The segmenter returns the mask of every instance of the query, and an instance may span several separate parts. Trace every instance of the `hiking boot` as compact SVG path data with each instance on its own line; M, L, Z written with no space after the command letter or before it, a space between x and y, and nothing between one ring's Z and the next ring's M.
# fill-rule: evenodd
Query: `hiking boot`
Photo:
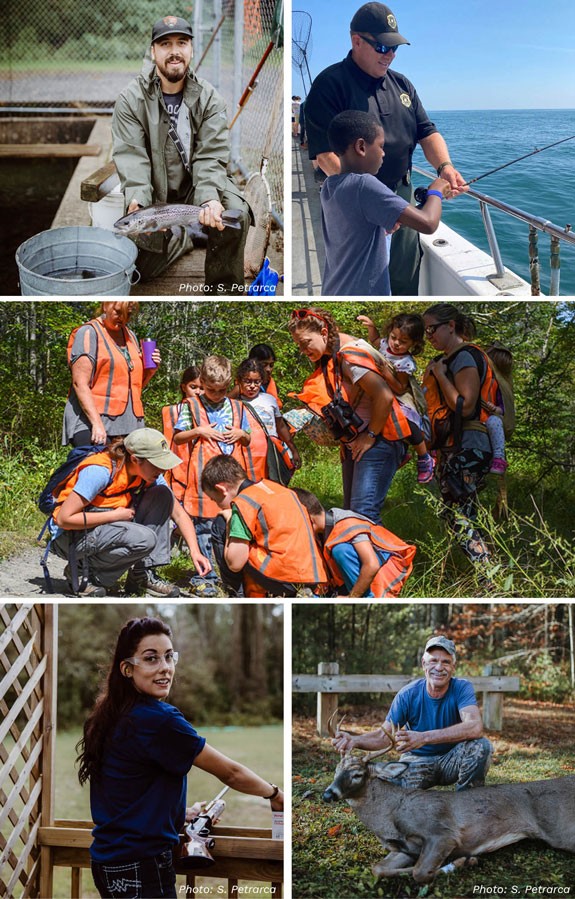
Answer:
M89 580L84 584L81 577L79 577L79 588L76 593L73 588L70 565L66 564L64 571L64 576L66 579L68 587L70 593L77 596L98 598L106 596L106 588L98 583L93 583Z
M426 484L432 481L434 475L435 461L429 453L424 456L419 458L417 462L417 471L418 469L417 480L419 484Z
M498 475L504 475L506 471L508 466L508 462L504 459L500 458L493 458L490 469L490 473Z
M197 583L190 581L191 589L193 595L205 598L210 598L225 596L223 589L219 589L217 581L207 580Z
M129 571L125 584L125 592L130 595L140 595L150 593L153 595L163 596L171 598L177 597L181 594L178 587L169 583L158 576L156 572L153 568L135 570L133 569Z

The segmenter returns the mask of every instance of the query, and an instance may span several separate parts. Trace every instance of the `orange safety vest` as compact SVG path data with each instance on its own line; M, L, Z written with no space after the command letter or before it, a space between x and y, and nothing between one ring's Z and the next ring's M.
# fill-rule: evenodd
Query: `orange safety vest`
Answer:
M169 483L175 494L181 489L184 508L191 517L214 518L221 511L215 502L204 493L201 487L201 476L204 466L212 458L222 453L217 440L197 438L188 443L188 461L183 479L173 473ZM238 441L233 446L232 456L241 464L250 480L256 480L255 463L249 446L244 448ZM185 400L190 408L193 427L210 426L207 409L199 397L190 397ZM232 406L232 427L241 427L242 415L244 407L241 401L228 398ZM177 466L177 471L181 473L182 466Z
M249 549L248 562L262 574L275 581L295 584L311 584L328 583L328 573L324 560L317 546L309 515L293 491L272 481L265 479L242 490L232 502L252 536Z
M312 373L305 381L301 392L288 394L299 399L314 412L321 416L321 409L330 402L332 398L326 385L322 368L319 364ZM387 440L393 441L406 439L411 433L410 425L397 399L393 395L391 410L383 426L381 433ZM364 348L351 345L342 347L337 354L340 360L349 364L359 366L382 376L380 369L374 356ZM336 381L333 358L329 358L327 365L326 373L333 390L336 388ZM344 380L340 386L343 398L349 402L350 390Z
M252 480L258 481L266 477L270 478L269 461L269 453L274 451L270 447L270 443L273 443L277 456L281 458L287 469L293 472L295 467L288 449L281 439L268 433L257 411L246 401L244 407L250 420L251 438L249 446L253 461L253 468L256 473Z
M166 471L164 475L167 482L170 486L177 500L182 503L185 490L185 483L187 464L189 461L189 443L175 444L173 440L175 426L179 418L183 405L185 401L183 400L178 403L162 407L162 412L163 432L169 444L171 450L175 453L182 459L182 463L173 469Z
M480 347L466 342L450 354L436 357L436 359L445 359L450 377L449 364L463 349L470 352L476 362L481 383L480 392L476 406L472 414L459 422L463 430L478 430L486 432L484 423L489 416L489 412L482 408L482 402L496 403L498 385L493 373L489 358ZM454 445L454 431L457 427L457 415L448 405L437 380L427 369L423 377L423 385L432 431L432 439L430 448L439 449ZM481 370L481 361L483 361L483 374Z
M377 525L356 513L350 512L349 515L335 523L331 529L326 529L326 536L324 544L324 556L331 572L334 585L343 586L344 580L333 556L333 548L340 543L351 543L356 536L367 534L373 546L377 549L391 553L390 559L383 564L371 583L371 589L375 597L382 598L399 595L413 568L413 561L416 551L416 546L405 543L381 525Z
M118 346L97 318L86 323L94 329L97 339L95 366L90 384L90 388L98 414L113 417L120 416L126 411L130 396L135 417L144 417L144 411L141 398L143 383L143 363L137 338L132 331L122 325L126 348L130 358L130 365ZM70 365L71 351L77 332L82 325L71 332L67 345L68 364ZM84 337L84 351L89 352L89 338L87 333Z
M127 508L132 504L134 494L147 483L144 479L137 475L130 475L126 463L117 469L112 459L107 452L92 454L81 462L58 490L56 506L53 513L53 519L57 523L60 509L66 499L74 489L81 471L91 465L98 465L106 467L110 471L111 479L107 487L90 502L90 506L104 509Z

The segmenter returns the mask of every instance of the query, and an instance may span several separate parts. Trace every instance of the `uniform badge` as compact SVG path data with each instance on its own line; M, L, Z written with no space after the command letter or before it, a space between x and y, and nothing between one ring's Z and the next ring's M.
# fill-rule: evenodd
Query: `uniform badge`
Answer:
M168 16L163 19L164 24L170 27L172 27L176 26L177 22L177 18L172 16Z
M387 18L387 22L390 28L392 29L397 30L397 22L393 14L388 14Z
M400 95L400 99L402 103L405 107L411 107L411 104L412 105L410 96L406 93L401 93Z

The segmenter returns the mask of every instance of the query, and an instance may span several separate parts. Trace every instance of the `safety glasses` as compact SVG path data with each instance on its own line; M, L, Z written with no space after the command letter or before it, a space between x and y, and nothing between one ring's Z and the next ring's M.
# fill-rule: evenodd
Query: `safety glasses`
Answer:
M370 45L374 49L376 53L384 55L390 52L395 54L398 48L397 46L389 46L385 45L366 37L362 35L359 35L362 40Z
M164 663L170 666L176 666L179 659L179 652L170 650L161 655L153 654L141 657L133 657L125 659L124 661L150 670L154 670L162 666Z

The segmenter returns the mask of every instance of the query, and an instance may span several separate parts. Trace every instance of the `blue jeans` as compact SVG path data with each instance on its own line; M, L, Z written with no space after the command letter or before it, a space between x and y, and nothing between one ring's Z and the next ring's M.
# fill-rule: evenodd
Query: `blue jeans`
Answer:
M190 580L191 586L197 586L207 581L217 581L217 575L213 566L214 562L214 557L212 543L212 529L213 519L209 518L193 517L193 521L196 533L198 543L201 553L209 559L212 564L212 569L203 577L197 574L193 575Z
M389 441L379 435L374 446L366 452L358 462L354 462L349 449L345 448L342 463L342 468L344 495L344 508L364 515L376 523L381 523L381 511L394 476L406 453L406 444L402 441Z
M176 899L176 876L173 866L171 849L151 858L137 861L113 862L104 863L92 861L92 872L95 884L102 899Z

